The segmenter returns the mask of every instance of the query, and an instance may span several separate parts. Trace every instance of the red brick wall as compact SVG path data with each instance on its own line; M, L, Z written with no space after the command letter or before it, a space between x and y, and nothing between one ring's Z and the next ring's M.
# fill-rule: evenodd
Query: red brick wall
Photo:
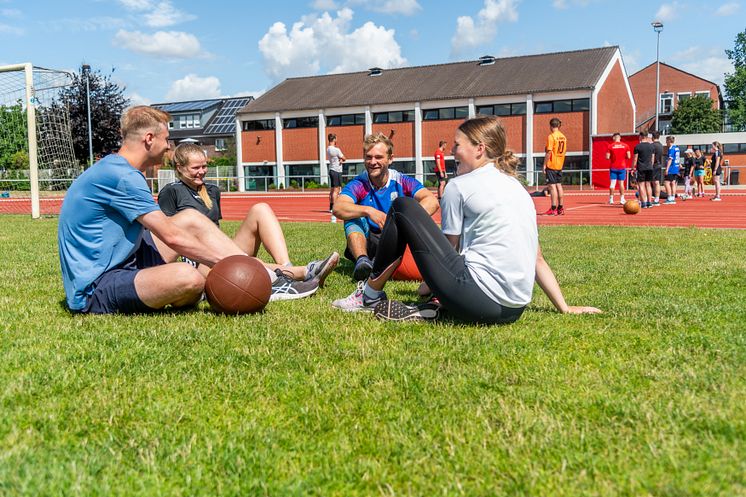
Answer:
M456 128L464 121L461 119L455 119L453 120L444 120L422 121L422 154L424 160L432 160L432 156L438 146L439 141L444 140L447 142L445 155L450 155L451 148Z
M719 108L718 94L716 85L707 81L667 65L660 64L660 93L669 92L674 94L674 110L678 105L678 92L710 91L710 97L714 102L713 108ZM635 100L637 108L637 123L655 115L656 103L656 64L652 64L629 77L629 81Z
M388 136L393 129L395 133L392 139L394 146L394 156L399 158L404 157L415 157L414 146L414 122L404 122L400 123L373 124L372 129L373 134L380 132Z
M319 154L318 128L301 128L297 129L283 129L283 161L302 161L319 160Z
M547 137L550 133L549 122L551 118L556 117L560 119L562 123L560 130L567 138L568 146L568 152L580 152L589 150L589 111L577 112L546 114L535 114L533 126L534 136L533 152L543 153L545 150Z
M269 162L276 162L275 134L274 130L262 130L260 131L243 131L241 134L242 158L242 162L261 162L265 160Z
M327 135L333 133L337 135L337 145L342 151L346 158L349 160L361 161L363 157L362 147L365 129L364 125L350 125L348 126L335 126L326 128Z
M598 118L597 127L597 133L602 134L618 132L622 133L633 132L634 125L633 123L634 111L632 103L629 98L624 79L624 75L619 61L617 61L598 94L597 107L597 114Z
M526 115L521 116L502 116L500 119L506 131L507 147L510 150L515 153L526 153L525 139ZM534 116L534 120L536 120L536 116Z

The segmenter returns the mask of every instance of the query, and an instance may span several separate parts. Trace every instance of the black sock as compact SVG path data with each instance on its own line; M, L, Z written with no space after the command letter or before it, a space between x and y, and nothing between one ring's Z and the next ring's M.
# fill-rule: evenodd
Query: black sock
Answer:
M551 208L552 210L556 210L558 208L554 205L552 205Z
M564 207L560 204L558 207L558 209L562 209Z
M333 209L333 203L330 203L329 206L329 210L332 211Z

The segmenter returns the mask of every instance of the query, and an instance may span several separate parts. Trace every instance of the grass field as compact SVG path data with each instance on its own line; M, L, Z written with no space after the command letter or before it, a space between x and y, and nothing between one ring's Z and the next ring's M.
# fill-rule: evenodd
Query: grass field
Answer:
M5 256L0 272L0 495L272 495L354 496L359 495L727 496L746 495L746 313L744 302L746 231L683 229L553 227L541 228L541 243L570 303L598 306L607 312L596 316L557 315L540 291L519 323L498 327L467 326L446 322L434 324L383 324L366 315L345 314L331 309L330 301L351 292L350 266L343 264L314 298L270 305L262 316L224 317L206 311L145 316L72 316L65 310L56 250L56 220L4 216L0 225L0 249ZM344 239L338 224L286 224L293 260L305 261L341 247ZM387 287L390 297L413 300L414 283L396 283Z

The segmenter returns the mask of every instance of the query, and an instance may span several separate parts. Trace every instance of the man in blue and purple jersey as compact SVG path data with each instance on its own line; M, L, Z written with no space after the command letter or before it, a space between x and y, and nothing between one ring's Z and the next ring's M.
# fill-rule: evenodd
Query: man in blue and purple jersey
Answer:
M364 143L364 162L366 171L360 174L344 186L333 207L333 215L345 221L344 225L347 242L346 257L355 263L353 277L359 281L366 280L372 268L371 260L375 255L379 237L391 205L395 199L401 196L411 197L418 201L431 216L439 209L437 198L418 181L395 170L388 168L393 159L393 144L390 139L381 133L365 136Z

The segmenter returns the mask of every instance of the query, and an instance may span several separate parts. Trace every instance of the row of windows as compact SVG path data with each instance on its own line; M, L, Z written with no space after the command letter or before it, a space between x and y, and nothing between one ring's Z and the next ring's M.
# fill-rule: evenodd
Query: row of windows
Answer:
M723 143L723 154L746 153L746 143ZM690 148L693 150L700 150L703 154L707 154L711 153L712 148L712 144L707 144L703 145L692 145L687 147L680 145L682 152L686 148Z
M200 114L191 114L187 115L174 116L174 120L168 123L168 128L171 129L177 128L178 129L186 129L201 128ZM176 124L178 120L178 125Z
M275 119L270 119L266 120L243 121L243 131L250 131L271 130L275 129Z
M477 113L483 115L509 116L510 115L525 115L527 110L526 103L509 103L505 104L498 104L486 106L481 106L477 107Z
M674 93L660 93L660 113L664 113L664 114L673 112ZM694 96L710 98L710 91L695 91L694 95L690 92L677 93L678 104Z
M373 123L388 123L411 122L415 121L415 115L414 111L395 111L391 112L375 113L373 116Z
M359 125L365 125L365 115L361 113L362 114L350 114L335 116L331 116L327 117L327 126L331 127L336 126Z
M468 116L468 107L464 106L464 107L445 108L437 109L428 109L423 111L423 120L439 120L462 119L466 119Z
M590 108L590 99L568 99L546 102L537 102L535 106L535 114L550 113L586 111ZM526 103L510 103L481 106L477 108L477 114L502 116L515 115L526 115ZM423 111L423 120L435 120L466 119L468 115L468 106L435 109L427 109ZM411 122L415 121L415 111L393 111L373 114L373 123L388 123ZM365 123L365 114L348 114L337 116L331 116L327 118L327 126L361 125ZM305 117L303 118L292 118L283 120L284 129L318 127L318 117ZM243 129L247 131L274 129L274 120L264 120L262 121L250 121L244 122Z
M298 118L291 118L283 120L283 126L285 129L304 128L318 128L318 117L300 117Z
M536 102L535 105L534 112L537 114L551 113L570 112L588 111L590 108L590 99L586 98L581 99L568 99L545 102Z

